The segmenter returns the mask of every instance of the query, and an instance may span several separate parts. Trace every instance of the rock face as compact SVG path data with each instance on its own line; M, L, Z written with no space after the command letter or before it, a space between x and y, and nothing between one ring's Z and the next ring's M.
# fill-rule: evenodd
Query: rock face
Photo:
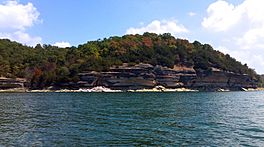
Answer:
M26 84L26 79L22 79L18 78L14 79L2 77L0 77L0 89L9 89L20 88L24 88Z
M247 75L232 73L233 72L215 71L214 70L208 73L204 72L204 73L197 74L197 78L191 81L190 82L187 86L193 88L205 91L215 91L220 88L221 89L237 90L241 90L243 88L257 88L257 86L256 82Z
M238 90L242 88L256 88L256 82L247 75L243 75L230 72L226 72L219 69L214 69L213 67L211 71L195 71L193 67L182 66L180 65L175 65L174 68L170 68L159 66L154 66L147 64L141 63L133 66L129 66L128 64L124 64L121 66L112 67L108 72L88 72L79 74L80 80L77 84L79 88L80 87L85 87L89 88L97 86L103 86L108 87L112 89L122 89L124 90L133 89L152 88L156 86L163 86L167 88L183 88L181 87L208 91L214 91L221 88L223 89Z
M151 88L158 84L156 83L155 79L154 68L152 65L146 64L141 64L133 66L128 66L127 64L123 64L125 65L117 67L112 67L109 72L99 72L101 73L95 72L81 73L80 76L81 81L78 82L79 85L84 86L90 87L101 86L110 87L114 89L134 89L147 88Z

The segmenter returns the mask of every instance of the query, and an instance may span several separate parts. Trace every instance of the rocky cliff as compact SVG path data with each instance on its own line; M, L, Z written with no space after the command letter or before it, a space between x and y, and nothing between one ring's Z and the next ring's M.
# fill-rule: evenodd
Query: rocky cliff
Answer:
M26 79L17 78L13 79L12 78L0 77L0 89L10 89L19 88L23 88L27 86L27 82Z
M78 87L88 87L103 86L108 87L112 89L121 89L125 90L129 89L133 89L152 88L156 86L163 86L167 88L188 88L201 90L206 91L215 91L219 89L240 90L243 88L256 88L256 82L247 75L224 71L220 69L212 68L211 70L203 71L197 71L192 67L185 66L179 65L175 65L174 68L170 68L161 66L153 66L149 64L140 63L132 66L125 64L121 66L116 66L112 67L109 71L105 72L87 72L78 74L81 80L77 83Z

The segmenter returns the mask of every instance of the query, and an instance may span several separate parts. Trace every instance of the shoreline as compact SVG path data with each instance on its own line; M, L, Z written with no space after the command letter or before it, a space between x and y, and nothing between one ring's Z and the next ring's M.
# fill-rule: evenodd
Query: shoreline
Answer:
M144 89L128 90L112 90L112 89L100 86L96 87L90 88L84 88L86 89L81 88L77 90L66 89L54 90L47 89L37 90L31 90L24 88L18 88L10 89L0 90L0 93L50 93L54 92L57 93L92 93L103 92L114 93L119 92L117 93L130 92L134 92L138 93L143 92L204 92L195 89L181 88L175 88L173 89L161 87L157 87L149 89L143 88ZM240 91L250 92L255 91L264 91L264 88L262 87L260 88L255 88L257 89L251 88L242 88ZM219 88L216 92L232 92L232 90Z

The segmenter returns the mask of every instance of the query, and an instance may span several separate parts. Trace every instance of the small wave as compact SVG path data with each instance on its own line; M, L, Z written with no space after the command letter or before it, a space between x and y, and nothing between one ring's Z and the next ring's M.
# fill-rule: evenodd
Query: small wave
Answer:
M264 132L264 130L259 128L248 128L244 129L240 129L247 132L254 132L258 133L264 133ZM264 136L264 134L263 134L263 138Z

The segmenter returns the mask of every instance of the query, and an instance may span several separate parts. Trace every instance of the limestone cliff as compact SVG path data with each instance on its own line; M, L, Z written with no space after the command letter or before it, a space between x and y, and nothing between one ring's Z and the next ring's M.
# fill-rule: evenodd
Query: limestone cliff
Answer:
M224 89L237 90L241 90L241 88L256 88L256 82L247 75L244 75L213 68L209 71L196 71L193 67L189 67L181 65L175 65L174 68L170 68L161 66L154 66L147 64L140 63L132 66L130 66L127 64L123 64L122 66L118 66L112 67L109 71L105 72L88 72L79 74L80 80L77 84L79 88L80 87L88 87L103 86L108 87L114 89L131 89L152 88L159 85L163 86L167 88L180 88L182 87L207 91L214 91L221 88Z
M0 89L9 89L20 88L24 88L27 84L27 83L26 79L17 78L15 79L3 77L0 77Z

